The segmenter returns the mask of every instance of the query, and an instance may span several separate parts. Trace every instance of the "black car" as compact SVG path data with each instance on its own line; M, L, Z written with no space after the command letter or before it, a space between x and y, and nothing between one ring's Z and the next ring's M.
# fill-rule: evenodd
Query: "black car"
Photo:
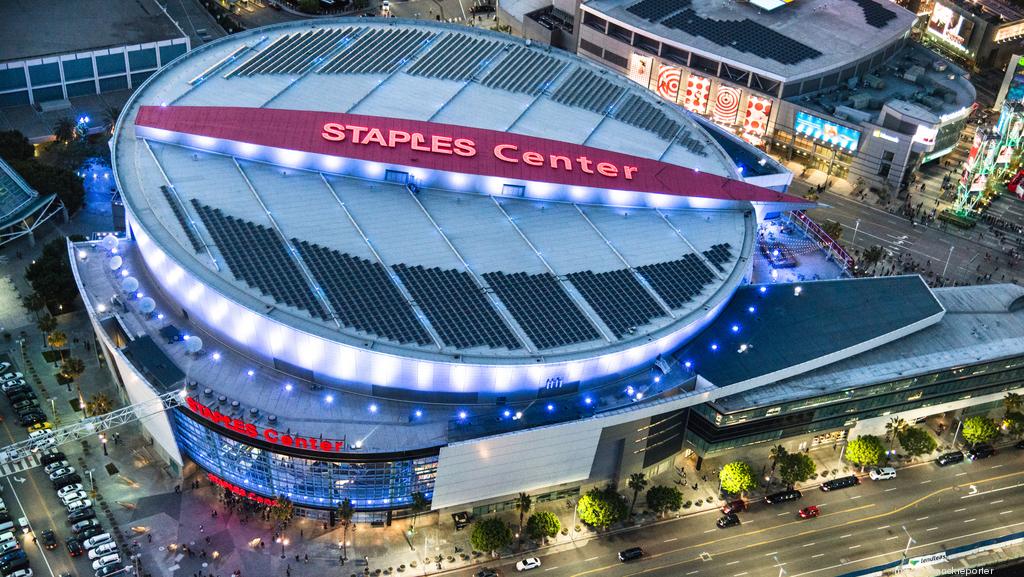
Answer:
M29 400L33 400L37 398L34 392L30 391L26 391L16 395L10 396L9 395L8 400L12 403L17 403L23 401Z
M475 572L474 577L499 577L499 573L494 569L485 567L476 573Z
M995 448L988 444L978 444L971 448L968 453L968 457L973 461L990 457L996 453Z
M46 549L55 549L58 545L55 533L51 530L46 530L41 533L43 544Z
M791 501L800 499L802 497L802 493L797 490L791 490L787 491L783 491L772 494L765 497L765 502L768 504L773 504Z
M1018 441L1014 446L1016 449L1024 449L1024 440L1020 440L1022 441Z
M83 509L78 510L69 514L67 518L69 523L73 523L84 520L89 519L93 519L96 517L96 513L92 507L88 507Z
M68 551L70 556L75 557L80 556L84 552L84 548L80 540L76 538L68 538L66 541L66 547Z
M55 490L59 490L69 485L80 483L82 480L79 474L73 472L72 474L66 475L53 480L53 486Z
M21 549L17 549L1 555L0 556L0 567L4 564L10 563L22 559L26 559L27 555L25 551Z
M644 555L643 549L639 547L634 547L618 552L618 557L621 562L627 562L633 560L638 559Z
M82 530L76 535L77 538L84 541L92 537L106 532L102 526L96 525L97 526L92 526Z
M0 524L6 523L11 521L11 517L9 513L6 511L0 511Z
M854 475L830 480L822 483L821 488L822 491L831 491L855 486L860 484L860 480Z
M23 416L19 417L19 421L20 425L26 427L45 422L47 421L46 415L40 412L32 412L34 413L29 413Z
M954 451L939 456L936 461L939 466L945 466L949 464L959 463L964 460L964 456L962 452L958 451Z
M39 408L39 405L35 401L29 400L25 400L12 404L12 408L16 411L21 412L26 410L30 408Z
M26 556L12 561L8 563L0 563L0 570L5 576L19 570L29 568L29 561Z
M3 392L7 395L9 399L14 396L26 392L30 392L32 388L27 385L20 385L12 387Z
M740 520L738 516L734 513L730 513L720 518L716 523L719 529L725 528L740 524Z
M63 452L59 451L52 452L46 453L40 457L40 461L43 466L48 465L57 462L61 461L66 460L66 456Z

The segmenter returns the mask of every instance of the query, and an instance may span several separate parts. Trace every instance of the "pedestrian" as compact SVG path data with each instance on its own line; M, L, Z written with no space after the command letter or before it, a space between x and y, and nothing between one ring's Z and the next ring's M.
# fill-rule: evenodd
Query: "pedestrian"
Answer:
M212 539L208 536L205 537L205 542L208 544L210 544L211 540Z
M174 490L176 494L180 494L181 492L181 488L180 483L179 485L175 485L175 486Z
M304 532L301 528L300 531L300 539L304 538Z
M304 557L304 563L306 563L308 564L309 559L308 554L305 554Z
M297 553L295 556L295 561L298 563L300 561L300 557Z

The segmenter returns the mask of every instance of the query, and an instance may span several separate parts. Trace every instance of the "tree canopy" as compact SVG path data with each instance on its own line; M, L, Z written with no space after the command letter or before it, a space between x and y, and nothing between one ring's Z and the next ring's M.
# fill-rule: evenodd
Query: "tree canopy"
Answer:
M605 528L624 518L627 513L627 506L623 497L610 487L602 489L593 488L580 498L578 505L578 512L580 520L587 525Z
M544 537L554 537L561 529L561 524L559 518L553 513L546 511L541 511L530 516L526 524L526 533L533 539L538 540Z
M668 511L677 511L682 507L683 499L682 494L677 488L657 485L650 488L646 494L646 501L648 508L658 514L662 514Z
M982 415L977 415L968 418L963 422L962 433L965 440L972 444L989 442L997 437L999 433L996 423L991 419Z
M59 237L46 244L38 258L26 268L25 277L35 292L45 296L47 304L52 310L57 309L59 304L63 306L63 312L70 312L78 307L79 295L70 266L69 258L65 237Z
M879 465L884 461L886 451L882 442L878 437L871 435L863 435L848 442L845 451L845 457L848 462L861 467Z
M912 456L916 456L931 453L937 448L937 443L933 437L926 431L918 427L908 427L897 435L900 445L906 453Z
M783 482L790 486L796 483L807 481L816 471L816 467L814 461L806 454L801 452L786 455L779 461L779 474Z
M473 548L478 551L493 552L504 548L511 544L513 540L513 535L511 530L507 524L498 518L490 517L476 522L473 527L470 537L470 541Z
M0 131L0 158L8 162L33 159L34 154L34 148L24 134L19 131L12 130L10 131Z
M726 492L732 494L739 494L754 489L757 485L754 473L750 465L742 461L735 461L725 465L720 474L721 487Z

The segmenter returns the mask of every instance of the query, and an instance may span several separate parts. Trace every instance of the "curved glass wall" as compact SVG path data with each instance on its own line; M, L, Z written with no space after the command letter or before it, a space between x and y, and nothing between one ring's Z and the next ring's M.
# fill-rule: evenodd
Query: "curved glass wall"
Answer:
M405 459L353 462L331 461L278 453L237 441L208 428L179 411L174 411L175 432L180 450L205 470L252 492L269 497L283 495L299 506L327 509L336 508L344 499L350 499L356 510L377 510L400 509L411 505L413 493L420 492L431 500L437 464L437 455Z

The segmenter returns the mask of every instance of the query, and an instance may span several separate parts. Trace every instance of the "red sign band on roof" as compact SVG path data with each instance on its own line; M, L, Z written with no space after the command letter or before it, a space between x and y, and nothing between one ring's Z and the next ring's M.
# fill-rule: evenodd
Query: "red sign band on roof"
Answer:
M483 129L411 120L331 112L233 107L180 106L141 106L135 121L136 126L163 130L171 132L308 153L456 173L602 189L735 201L805 203L805 200L741 181L650 159L548 139Z

